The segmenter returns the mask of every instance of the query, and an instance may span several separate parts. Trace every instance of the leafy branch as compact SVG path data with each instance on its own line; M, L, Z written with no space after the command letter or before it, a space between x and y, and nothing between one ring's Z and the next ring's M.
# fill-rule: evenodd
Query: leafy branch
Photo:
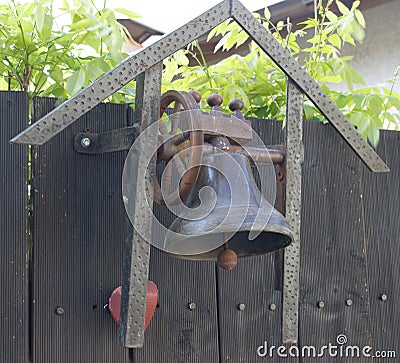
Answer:
M360 1L354 1L350 9L338 0L329 0L324 7L322 0L318 0L315 16L301 23L299 30L293 31L290 19L272 25L269 12L266 8L263 15L255 14L263 26L301 63L348 118L364 138L368 140L375 147L379 140L379 129L383 128L400 129L400 96L394 92L394 83L398 80L400 71L396 72L390 89L374 87L366 87L361 75L348 64L351 57L340 56L341 47L346 43L355 46L364 39L366 25L364 17L359 9ZM211 92L218 92L227 100L237 97L242 98L245 106L243 111L246 115L269 119L284 119L286 108L286 76L281 71L233 20L229 19L209 32L208 41L219 34L220 38L214 51L227 51L246 43L249 47L249 54L242 56L236 54L226 58L214 65L208 66L203 62L197 66L189 67L183 57L184 51L179 51L180 56L174 55L165 62L165 87L184 90L195 89L202 93L204 100ZM303 110L305 120L327 121L312 103L306 100ZM331 83L341 83L348 91L338 92L332 88ZM334 3L340 12L336 15L330 8ZM302 48L300 44L300 39L307 39L307 46ZM192 50L186 50L186 55L192 55ZM190 47L200 47L193 43Z
M96 78L100 76L112 68L127 56L122 49L124 40L129 36L125 28L117 22L115 12L137 18L139 14L123 9L108 10L105 1L101 10L96 7L93 0L85 1L64 2L61 15L55 14L53 10L53 0L48 1L42 0L27 1L7 0L6 4L0 4L0 87L6 87L10 90L22 90L28 92L31 99L36 96L53 96L64 99L75 94L88 84L94 80L93 64L97 62ZM133 97L130 85L113 96L113 100L128 101ZM56 21L59 16L70 16L70 22L60 28Z

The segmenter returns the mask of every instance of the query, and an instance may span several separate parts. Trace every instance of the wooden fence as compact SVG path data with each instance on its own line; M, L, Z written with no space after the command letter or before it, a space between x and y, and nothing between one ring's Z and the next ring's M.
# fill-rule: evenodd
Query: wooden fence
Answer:
M126 154L122 152L95 156L77 154L74 150L74 135L88 129L96 133L127 126L133 114L127 105L101 104L45 145L33 149L31 176L28 175L28 150L26 146L8 144L8 140L27 126L28 100L24 93L0 92L0 245L0 288L2 299L0 310L0 362L61 362L199 362L245 362L282 361L275 351L274 357L258 357L257 348L267 342L268 346L281 346L282 292L274 288L275 275L272 255L243 259L233 271L222 271L210 262L195 262L174 260L153 248L151 256L150 277L159 288L159 305L146 333L144 348L128 351L118 345L118 327L105 307L112 290L122 283L122 258L127 219L121 197L121 175ZM366 168L330 125L307 122L304 130L305 160L303 167L303 189L299 324L299 348L312 345L318 349L330 343L336 346L337 335L345 334L348 346L373 346L373 351L395 351L400 357L400 261L400 133L383 130L377 151L391 168L391 173L374 175ZM281 122L253 120L253 126L266 144L284 143ZM34 117L38 119L53 108L55 100L38 98L34 103ZM337 362L346 359L326 355L320 361ZM167 223L171 222L168 214L161 211L161 218ZM291 361L312 362L313 358L301 357ZM190 302L195 302L196 309L187 308ZM245 310L238 310L238 304L245 304ZM31 195L28 201L28 180Z

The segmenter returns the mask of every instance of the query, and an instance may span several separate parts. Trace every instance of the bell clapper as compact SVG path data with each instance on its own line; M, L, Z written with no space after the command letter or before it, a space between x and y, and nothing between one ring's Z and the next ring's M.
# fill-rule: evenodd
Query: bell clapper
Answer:
M236 254L233 250L229 248L228 243L229 242L225 242L224 245L224 250L219 253L217 257L217 263L219 267L225 270L231 270L235 268L237 264L237 259L238 259Z

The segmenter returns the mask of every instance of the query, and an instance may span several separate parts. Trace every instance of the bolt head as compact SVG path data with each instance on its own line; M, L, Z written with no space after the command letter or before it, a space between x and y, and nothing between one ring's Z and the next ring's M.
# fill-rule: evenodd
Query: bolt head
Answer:
M58 306L55 311L57 315L61 316L64 315L65 311L63 307L62 306Z
M354 303L353 302L351 299L347 299L346 301L346 305L349 306L350 306Z
M271 311L275 311L277 307L275 303L271 303L269 306L269 308Z
M90 146L91 142L91 140L87 137L85 137L81 139L81 143L82 147L87 148Z
M382 301L386 301L388 297L387 296L386 294L382 293L380 296L380 300Z
M317 304L318 308L324 308L325 304L323 301L319 301Z
M196 309L196 304L194 302L190 302L188 305L188 307L191 311L192 310Z
M244 303L240 303L239 305L238 303L238 308L241 312L242 311L246 309L246 305Z

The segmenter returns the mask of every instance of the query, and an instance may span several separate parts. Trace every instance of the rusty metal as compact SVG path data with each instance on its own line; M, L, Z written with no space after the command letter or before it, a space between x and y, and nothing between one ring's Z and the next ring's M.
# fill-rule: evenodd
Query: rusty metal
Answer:
M202 196L203 203L207 206L207 200L213 197L209 194L211 189L216 196L215 205L210 213L203 218L192 220L185 212L170 225L170 231L180 233L179 237L167 234L165 242L166 249L170 251L174 250L185 251L185 253L176 254L170 253L173 257L192 260L217 260L218 256L224 249L223 243L215 248L214 240L229 241L229 249L233 250L239 258L264 254L283 248L290 244L293 237L284 217L265 200L258 189L252 175L248 158L239 154L231 154L221 151L220 153L203 155L203 164L193 190L188 199L188 213L200 205L199 191L203 189ZM235 196L236 200L234 203L230 195L236 191L248 191L248 195L245 193ZM249 231L261 233L254 239L249 241ZM196 252L196 246L203 251L205 247L210 246L209 252ZM240 168L244 178L238 178L238 167ZM235 168L232 168L231 158L235 161ZM233 234L232 238L227 238L225 234ZM255 218L261 214L263 218ZM218 230L213 229L218 225Z
M276 205L277 210L283 215L287 214L286 213L285 208L286 178L286 165L284 157L281 163L276 163L275 170L276 168L277 182ZM275 290L283 291L283 282L284 260L284 250L280 250L275 252L274 260L275 280ZM279 145L275 148L283 154L286 155L286 151L284 145Z
M160 101L161 115L171 103L175 103L174 107L174 111L172 115L171 129L170 134L162 121L160 124L160 132L165 139L171 138L171 135L178 138L172 143L167 142L163 143L163 147L160 153L167 154L166 157L160 156L158 160L169 160L178 150L177 145L182 141L190 140L188 155L188 161L186 167L187 172L183 174L180 185L179 195L175 198L185 201L193 188L199 172L199 164L201 163L202 155L201 148L195 148L203 144L203 131L196 127L196 113L183 111L190 111L197 110L198 106L194 97L190 93L171 90L162 95ZM185 130L189 134L182 133L185 137L181 140L180 136L175 135L178 128L179 119L173 117L180 112L182 107L186 126ZM162 205L164 200L158 180L155 177L154 184L155 188L154 195L154 201ZM171 204L175 200L169 200Z
M237 264L238 258L236 253L228 247L228 243L226 241L223 251L220 252L217 257L217 263L219 267L225 270L231 270L235 268Z
M303 103L303 92L289 79L287 80L286 141L286 151L287 155L286 160L286 218L294 234L294 238L293 242L284 252L283 312L282 337L284 343L297 343L298 339L298 320L299 286L300 250L301 203L301 184L303 156L303 121L302 117Z
M223 100L222 96L216 93L212 93L212 94L208 96L207 101L208 105L210 106L213 111L220 111L220 106L222 105L223 101Z
M246 119L245 118L242 112L243 106L244 108L244 103L241 99L237 98L235 98L229 102L229 108L232 112L232 116L233 116L241 120L250 127L251 127L251 121ZM247 142L245 138L240 138L232 139L231 137L230 142L234 145L238 143L238 144L242 145L246 142Z
M128 234L124 251L123 280L122 287L120 337L120 341L123 346L130 348L143 347L146 306L146 296L149 268L150 246L146 241L151 240L152 217L143 206L147 203L153 204L153 183L155 176L155 159L147 166L140 154L137 157L136 167L131 170L131 180L133 187L137 190L146 190L146 193L135 193L133 224L128 224ZM136 120L141 120L142 129L159 119L159 96L161 92L162 62L146 71L137 83L139 97L135 100L138 112ZM157 142L158 134L152 133L147 141L141 143L140 148L146 155L152 151L152 146ZM148 234L142 237L132 226L137 225L147 226L144 231Z
M249 147L243 148L239 146L231 146L231 152L247 156L251 161L256 162L262 164L267 163L280 164L284 163L286 155L284 151L277 148L275 149L271 149L257 148Z

